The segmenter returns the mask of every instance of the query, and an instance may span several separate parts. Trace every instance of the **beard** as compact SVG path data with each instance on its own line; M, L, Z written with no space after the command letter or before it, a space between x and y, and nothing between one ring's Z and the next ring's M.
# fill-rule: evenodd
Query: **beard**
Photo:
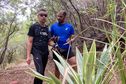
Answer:
M58 25L62 25L64 22L64 20L58 20Z

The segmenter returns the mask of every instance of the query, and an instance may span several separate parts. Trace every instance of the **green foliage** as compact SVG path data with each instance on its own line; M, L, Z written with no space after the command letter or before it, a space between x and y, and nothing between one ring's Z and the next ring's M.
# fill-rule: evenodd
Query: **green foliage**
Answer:
M126 76L125 67L123 63L122 57L120 49L120 45L119 45L116 50L117 50L117 54L116 52L118 60L118 67L120 70L119 69L120 75L120 79L121 77L122 84L126 84Z
M38 78L42 80L46 80L44 81L48 82L48 84L55 84L53 80L50 78L43 76L40 74L34 71L33 69L29 68L33 73L34 74L27 72L25 73L27 73Z
M113 67L109 68L110 66L110 56L112 55L112 51L114 47L115 44L111 43L111 44L107 49L107 44L104 48L104 49L101 54L100 58L98 59L96 53L96 49L95 40L92 44L92 48L91 46L90 51L88 51L86 46L84 42L83 53L83 55L81 54L77 48L76 49L76 59L77 67L77 71L74 70L60 55L54 51L53 51L56 55L60 61L61 62L59 62L55 60L54 60L59 70L66 82L68 82L68 84L105 84L107 82L109 83L111 79L110 79L105 78L109 76L109 77L113 76L112 71L113 71ZM55 79L54 81L54 76L50 76L52 77L47 77L53 80L54 82L55 83L61 80ZM123 65L120 58L120 60L118 60L120 67L118 68L122 68L125 67L121 65ZM32 70L33 71L29 74L34 74L34 77L37 77L37 73ZM42 78L40 79L44 80L49 83L46 79ZM116 63L117 65L117 60L114 65L113 65L114 67ZM126 77L124 75L124 73L122 77ZM122 69L121 72L122 74ZM98 60L98 62L96 61ZM44 77L46 77L45 75ZM60 84L59 82L58 84Z

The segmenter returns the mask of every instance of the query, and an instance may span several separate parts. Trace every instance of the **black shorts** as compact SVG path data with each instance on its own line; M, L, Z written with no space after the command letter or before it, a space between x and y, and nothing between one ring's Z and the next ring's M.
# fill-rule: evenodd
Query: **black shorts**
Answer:
M68 49L64 49L58 48L57 50L59 51L55 51L65 59L69 58L68 59L70 58L74 56L75 56L71 48L68 53L68 51ZM55 54L53 52L53 59L57 60L58 62L59 60ZM67 53L68 55L68 56L67 58Z

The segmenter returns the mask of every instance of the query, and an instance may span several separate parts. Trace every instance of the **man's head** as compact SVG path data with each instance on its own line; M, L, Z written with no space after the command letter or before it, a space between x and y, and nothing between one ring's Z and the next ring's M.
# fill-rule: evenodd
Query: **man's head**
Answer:
M37 16L40 23L45 23L46 22L47 12L45 9L39 9L37 12Z
M59 11L57 15L57 19L59 23L64 23L65 19L67 14L65 10L60 10L62 11Z

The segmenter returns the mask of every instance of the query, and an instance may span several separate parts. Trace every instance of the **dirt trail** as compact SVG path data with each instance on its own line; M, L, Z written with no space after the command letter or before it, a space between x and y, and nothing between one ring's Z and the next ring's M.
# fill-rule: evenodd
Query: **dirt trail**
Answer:
M25 71L29 71L28 66L26 63L25 61L22 62L12 67L8 68L5 70L0 71L0 84L33 84L33 80L34 78L28 74L26 73L25 72ZM54 73L54 62L52 61L52 57L49 57L48 63L45 71L45 75L48 76L48 71L50 71ZM116 82L117 82L115 79L111 79L113 80L109 83L112 84L117 84ZM33 60L31 64L29 67L33 68L34 69L35 69L34 66ZM121 84L121 83L119 80L118 83L119 84ZM19 83L16 83L17 82Z
M33 84L33 76L32 78L29 74L25 73L25 71L29 71L28 66L26 63L25 61L21 63L16 65L17 66L14 66L5 70L0 71L0 84L16 84L14 83L18 82L18 84ZM54 70L54 64L52 60L52 58L49 58L47 66L45 72L46 77L48 75L48 71L49 71L53 72ZM33 68L34 70L34 65L33 60L31 64L29 67Z

